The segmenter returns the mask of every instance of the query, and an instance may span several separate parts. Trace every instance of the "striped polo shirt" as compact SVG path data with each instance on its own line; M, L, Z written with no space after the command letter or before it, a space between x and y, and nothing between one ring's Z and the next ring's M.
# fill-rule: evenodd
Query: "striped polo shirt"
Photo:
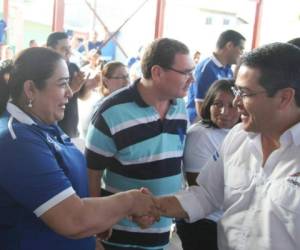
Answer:
M107 195L121 191L144 187L148 188L155 196L159 196L172 194L180 190L182 185L181 170L181 165L187 125L185 105L182 99L173 99L165 118L161 120L159 114L154 107L147 105L142 99L137 89L138 81L108 97L102 104L94 116L88 130L86 142L86 155L89 169L103 170L102 189L102 194ZM169 236L172 219L164 217L147 229L141 229L134 223L126 219L121 220L118 224L114 226L112 236L106 243L116 247L148 249L162 249L169 241Z

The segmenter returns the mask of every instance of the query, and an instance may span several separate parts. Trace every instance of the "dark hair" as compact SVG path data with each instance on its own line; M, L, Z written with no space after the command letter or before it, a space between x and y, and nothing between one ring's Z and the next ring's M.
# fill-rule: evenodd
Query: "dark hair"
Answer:
M9 94L8 83L7 79L5 79L7 73L8 74L8 76L12 69L13 61L11 60L6 60L2 62L1 61L0 68L0 115L5 111L6 105L7 102L9 98Z
M298 47L299 49L300 47L300 36L299 38L295 38L291 40L288 41L288 43L292 44Z
M189 50L187 46L181 42L173 39L167 38L162 38L153 41L145 50L141 62L141 67L144 79L151 79L151 69L154 65L158 65L164 68L168 68L172 66L174 62L175 55L178 53L185 54L189 54Z
M14 62L10 67L10 72L4 70L0 71L0 80L1 96L0 111L4 111L7 102L10 96L14 102L15 101L18 100L21 96L23 92L23 88L25 80L32 80L35 84L38 89L43 89L45 86L46 80L51 77L55 69L56 62L60 60L64 60L61 55L51 49L40 47L36 47L34 48L29 48L22 51L16 58ZM4 74L9 72L9 79L7 83L4 79Z
M292 44L286 43L272 43L253 50L242 57L240 62L241 66L245 65L245 66L259 70L260 74L258 82L267 92L268 96L271 97L275 95L278 90L289 87L295 89L295 99L296 103L300 108L300 49Z
M207 126L208 127L218 127L211 119L210 106L214 103L216 95L221 91L229 93L233 95L231 88L232 87L234 86L234 80L232 79L220 79L222 80L217 80L213 82L213 83L208 90L205 96L202 106L201 111L201 115L202 119L201 123Z
M225 45L229 42L231 42L235 45L233 46L237 46L241 44L241 41L245 41L246 40L245 37L238 32L233 30L227 30L223 32L222 32L219 37L217 41L216 46L219 49L221 49L225 47Z
M65 39L68 39L68 34L64 32L54 32L50 34L47 39L46 46L48 47L55 48L58 43L58 41Z

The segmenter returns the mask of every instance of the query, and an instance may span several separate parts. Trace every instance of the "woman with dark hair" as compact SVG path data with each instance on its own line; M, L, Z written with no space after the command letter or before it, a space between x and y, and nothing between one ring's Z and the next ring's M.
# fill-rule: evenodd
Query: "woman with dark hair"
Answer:
M57 52L46 48L29 48L20 53L11 66L8 82L0 74L0 85L5 91L1 91L0 142L0 248L14 250L53 250L78 249L95 250L95 235L100 233L101 237L107 237L106 230L122 218L128 216L137 216L145 214L156 214L155 204L150 196L137 190L122 192L106 198L88 198L87 168L85 159L78 149L74 146L69 137L57 126L57 122L63 118L66 104L73 95L69 85L69 74L66 62ZM7 72L3 69L0 73Z
M237 109L232 104L234 96L230 88L234 86L234 80L216 80L209 89L205 97L202 108L201 113L202 120L191 126L187 132L186 146L184 152L184 170L186 175L187 181L189 185L196 185L196 179L201 170L205 165L218 151L224 138L228 132L239 120L239 115ZM207 219L202 219L194 223L186 223L180 220L177 224L178 235L179 235L182 241L183 250L199 250L197 249L213 250L217 250L217 226L216 222L222 215L221 211L211 214Z

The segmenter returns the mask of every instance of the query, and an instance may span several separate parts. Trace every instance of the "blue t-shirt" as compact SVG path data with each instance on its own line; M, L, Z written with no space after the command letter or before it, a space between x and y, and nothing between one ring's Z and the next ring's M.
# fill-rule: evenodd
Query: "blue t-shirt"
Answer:
M196 67L195 72L195 81L190 85L188 93L188 100L187 107L188 115L190 123L193 123L197 115L195 104L195 100L203 101L207 91L213 82L216 80L228 78L228 79L233 77L233 73L230 65L225 66L225 67L220 64L215 57L209 57L200 62Z
M7 106L7 110L0 119L0 156L1 160L0 175L0 249L19 250L51 250L55 249L90 250L95 249L95 241L93 237L76 240L66 238L52 231L39 217L47 211L65 199L75 193L81 197L88 197L88 192L86 162L82 154L75 147L71 142L69 137L65 135L57 125L48 125L42 124L27 115L16 106L10 103Z
M103 42L104 41L95 41L97 42L88 41L88 49L89 51L93 49L100 50L101 50Z

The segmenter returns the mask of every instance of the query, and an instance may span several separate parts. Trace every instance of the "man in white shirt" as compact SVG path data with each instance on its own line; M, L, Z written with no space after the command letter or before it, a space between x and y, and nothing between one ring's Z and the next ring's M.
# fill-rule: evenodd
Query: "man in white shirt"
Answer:
M192 222L204 217L223 206L224 212L223 218L218 222L218 245L221 250L233 249L238 250L244 249L253 250L293 250L300 249L300 105L300 50L294 46L286 43L273 43L254 50L243 57L236 81L236 85L233 89L235 96L233 103L238 109L241 115L241 123L233 128L225 139L219 154L215 154L212 159L202 171L197 180L198 186L193 186L188 189L172 196L157 198L163 216L182 218Z

